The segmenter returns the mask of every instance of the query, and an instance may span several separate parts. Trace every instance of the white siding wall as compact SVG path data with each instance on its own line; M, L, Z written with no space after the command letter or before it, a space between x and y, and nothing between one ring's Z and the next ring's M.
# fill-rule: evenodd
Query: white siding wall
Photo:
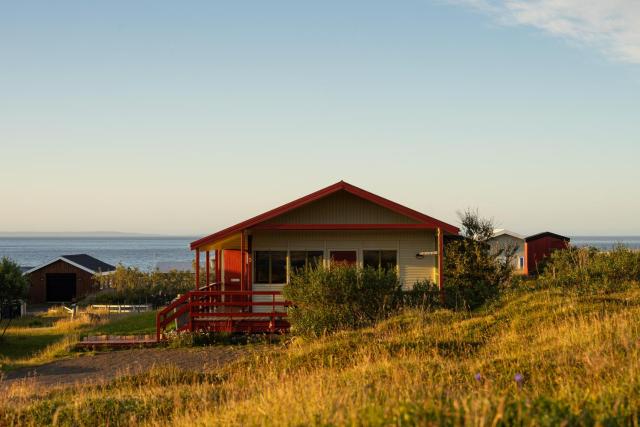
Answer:
M436 232L424 230L385 231L255 231L253 235L253 250L320 250L324 251L325 260L329 259L330 250L356 250L359 265L362 265L362 251L366 249L395 250L397 254L399 275L405 289L410 289L417 280L427 280L436 281L436 256L430 255L420 259L415 258L419 252L436 250ZM253 284L253 290L257 291L270 290L281 290L284 284ZM256 301L271 301L271 297L255 296Z
M489 242L493 251L497 251L501 249L505 249L518 248L514 258L513 263L514 268L518 271L523 271L519 267L519 259L524 258L525 254L524 248L525 244L524 240L513 236L507 235L502 235L491 239Z

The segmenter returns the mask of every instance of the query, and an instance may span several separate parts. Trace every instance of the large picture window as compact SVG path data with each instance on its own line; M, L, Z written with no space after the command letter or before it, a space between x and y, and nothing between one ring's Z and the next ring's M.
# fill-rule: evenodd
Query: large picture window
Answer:
M323 257L323 251L290 251L290 260L291 272L294 273L299 270L310 268L314 268L322 265Z
M265 284L282 284L286 283L286 263L287 251L256 251L254 256L255 276L254 283Z
M364 268L369 267L376 269L392 270L396 268L397 264L397 252L392 250L363 250L363 264Z

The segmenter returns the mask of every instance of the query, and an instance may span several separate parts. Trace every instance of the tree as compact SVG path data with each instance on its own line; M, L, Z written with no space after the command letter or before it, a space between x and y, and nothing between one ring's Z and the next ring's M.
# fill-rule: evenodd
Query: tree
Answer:
M26 295L27 287L27 281L18 265L4 256L0 262L0 312L4 311L5 306L18 300ZM9 320L0 334L0 338L3 337L11 321L11 316L9 316Z
M448 244L445 251L445 269L446 275L445 288L447 305L451 307L472 309L497 296L501 288L511 277L513 270L513 261L517 247L504 247L493 250L487 241L492 238L494 231L494 224L493 220L480 217L477 210L468 209L459 214L464 238Z
M19 265L4 256L0 262L0 305L5 305L14 301L25 297L27 290L27 280L23 275Z

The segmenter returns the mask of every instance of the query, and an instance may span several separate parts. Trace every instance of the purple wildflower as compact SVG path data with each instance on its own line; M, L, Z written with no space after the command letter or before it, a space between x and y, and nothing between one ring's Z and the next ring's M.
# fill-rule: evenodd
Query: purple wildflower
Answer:
M523 383L524 381L524 377L521 373L517 373L514 378L518 387L518 388L522 388Z
M481 373L476 373L474 377L477 382L481 382L483 378L482 377Z

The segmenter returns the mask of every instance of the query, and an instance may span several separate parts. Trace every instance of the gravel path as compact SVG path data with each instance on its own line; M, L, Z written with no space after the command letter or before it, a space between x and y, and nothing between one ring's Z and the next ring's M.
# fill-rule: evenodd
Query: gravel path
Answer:
M93 384L109 381L120 376L138 374L147 371L153 367L174 366L180 369L199 371L211 371L224 364L235 359L244 352L241 348L226 346L183 349L144 349L113 351L96 354L92 356L84 356L57 361L36 367L24 368L5 373L0 383L0 390L22 383L39 388L46 388L76 384Z

